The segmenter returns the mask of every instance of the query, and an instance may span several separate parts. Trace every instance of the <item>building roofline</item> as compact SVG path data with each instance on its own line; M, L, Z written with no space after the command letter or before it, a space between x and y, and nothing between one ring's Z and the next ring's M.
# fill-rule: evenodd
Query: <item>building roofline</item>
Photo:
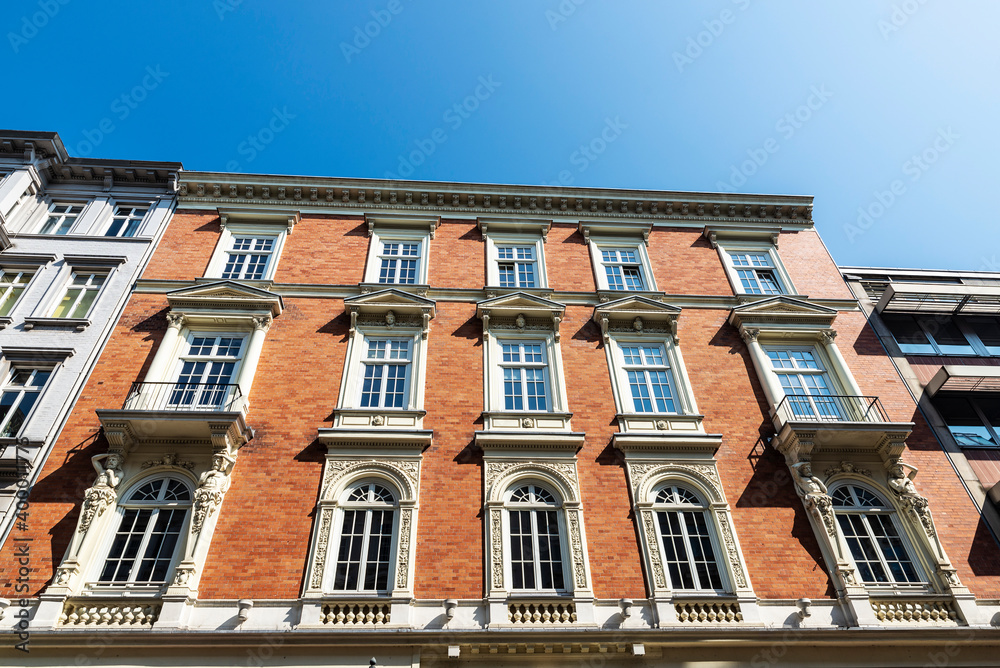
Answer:
M954 277L985 278L995 279L1000 278L1000 271L977 271L969 270L900 268L878 267L846 266L838 266L838 270L843 274L847 273L864 274L902 274L932 277L945 275Z

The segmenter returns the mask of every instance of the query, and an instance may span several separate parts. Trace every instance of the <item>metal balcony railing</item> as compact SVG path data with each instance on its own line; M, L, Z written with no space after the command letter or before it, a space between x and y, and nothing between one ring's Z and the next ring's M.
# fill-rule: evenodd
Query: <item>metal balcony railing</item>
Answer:
M890 422L877 397L866 396L832 395L786 395L779 404L776 411L783 421L822 421L879 422Z
M240 410L242 405L242 392L238 384L162 382L134 382L123 404L122 410L146 411L190 411L223 412Z

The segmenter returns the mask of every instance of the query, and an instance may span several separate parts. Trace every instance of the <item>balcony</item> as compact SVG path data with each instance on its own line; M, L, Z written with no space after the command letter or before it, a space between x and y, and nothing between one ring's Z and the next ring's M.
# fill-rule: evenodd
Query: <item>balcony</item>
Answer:
M901 455L907 438L913 427L913 423L891 421L877 397L844 395L785 395L774 410L773 421L777 434L774 440L775 448L790 458L825 454L834 455L877 455L884 462L894 461Z
M135 443L166 442L175 445L210 445L217 449L236 449L248 441L252 433L245 421L246 401L238 384L158 382L135 382L132 386L120 410L98 410L97 413L111 446L127 450Z

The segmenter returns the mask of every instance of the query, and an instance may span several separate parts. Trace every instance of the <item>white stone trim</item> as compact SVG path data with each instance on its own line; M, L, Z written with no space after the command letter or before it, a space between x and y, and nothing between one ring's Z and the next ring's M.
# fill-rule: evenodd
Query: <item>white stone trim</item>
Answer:
M545 244L548 227L540 226L536 228L518 232L512 230L507 226L480 218L480 224L483 231L486 268L486 286L507 290L544 290L549 288L545 259ZM536 285L529 288L520 287L508 288L500 288L499 278L497 250L498 245L504 246L509 245L532 246L535 253Z
M595 234L589 236L588 243L594 279L598 290L607 291L624 296L637 293L642 294L658 291L650 259L647 250L647 243L633 236L609 236ZM609 286L604 266L601 261L601 248L613 248L637 251L644 284L642 291L612 290Z
M290 232L290 227L283 223L279 225L265 222L241 222L232 221L221 228L218 240L205 273L205 278L213 278L221 280L244 280L242 279L223 279L222 276L235 236L252 235L258 237L267 237L274 238L275 242L263 276L257 280L266 281L273 280L279 263L286 236Z
M784 295L793 295L798 293L780 257L776 244L770 241L763 241L728 239L715 244L718 253L733 291L737 295L746 295L729 253L741 251L763 253L769 256ZM769 295L748 295L755 298L764 298Z
M383 225L376 223L370 226L370 237L369 248L363 283L382 285L387 288L404 287L409 284L388 283L384 284L379 284L380 263L379 259L382 243L388 241L416 242L420 244L419 259L415 285L427 285L429 281L430 242L432 235L431 228L421 227L413 229L409 228Z

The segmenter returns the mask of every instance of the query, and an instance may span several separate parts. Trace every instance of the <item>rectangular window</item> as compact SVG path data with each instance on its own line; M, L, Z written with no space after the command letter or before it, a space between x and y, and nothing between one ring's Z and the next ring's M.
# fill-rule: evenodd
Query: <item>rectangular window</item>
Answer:
M609 290L641 291L646 289L643 277L641 261L637 250L600 247L601 263L604 268Z
M982 447L994 448L1000 445L1000 396L984 399L969 399L964 397L946 396L936 396L933 401L959 446L974 448Z
M33 276L34 272L29 270L24 271L0 269L0 316L6 316L10 314L21 295Z
M670 377L671 373L664 347L660 345L623 344L621 348L634 411L639 412L676 413L676 410Z
M367 352L362 362L363 372L362 377L361 408L408 408L410 368L412 360L412 341L408 339L367 339Z
M531 288L536 287L536 262L534 246L497 246L497 263L500 287L509 288Z
M794 418L805 419L838 420L847 418L833 393L830 380L814 351L789 349L772 349L766 351L772 366L772 370L777 376L785 396L784 402Z
M977 316L973 317L967 317L963 319L968 326L979 340L986 352L991 355L1000 355L1000 318L993 316Z
M545 356L545 342L501 342L502 360L504 408L508 410L516 410L545 411L549 409L547 386L548 386L548 368Z
M69 232L84 209L84 205L71 203L54 202L50 205L48 215L39 232L41 234L65 235Z
M51 373L49 369L20 368L16 367L10 370L5 383L0 391L0 437L16 437L21 429Z
M142 221L148 210L148 205L116 205L111 225L105 235L109 237L134 237L138 231Z
M233 246L227 253L226 263L221 277L225 279L250 280L260 280L264 277L275 247L276 238L263 236L246 236L238 235L233 237Z
M182 356L178 377L169 398L169 404L174 407L183 407L195 410L225 410L235 396L235 387L233 383L242 352L244 337L229 335L215 336L191 335L187 354Z
M87 273L83 272L75 272L71 274L69 283L64 294L52 315L57 318L86 318L96 298L108 275L104 272Z
M784 292L778 279L777 274L768 253L734 252L729 254L731 261L741 285L743 294L764 295L778 295Z
M883 314L883 321L893 335L903 353L914 354L971 355L977 353L970 339L963 332L957 320L949 315L929 316L917 316L906 314Z
M421 244L417 242L383 241L379 257L380 263L378 283L387 284L415 284L419 273L420 251Z

